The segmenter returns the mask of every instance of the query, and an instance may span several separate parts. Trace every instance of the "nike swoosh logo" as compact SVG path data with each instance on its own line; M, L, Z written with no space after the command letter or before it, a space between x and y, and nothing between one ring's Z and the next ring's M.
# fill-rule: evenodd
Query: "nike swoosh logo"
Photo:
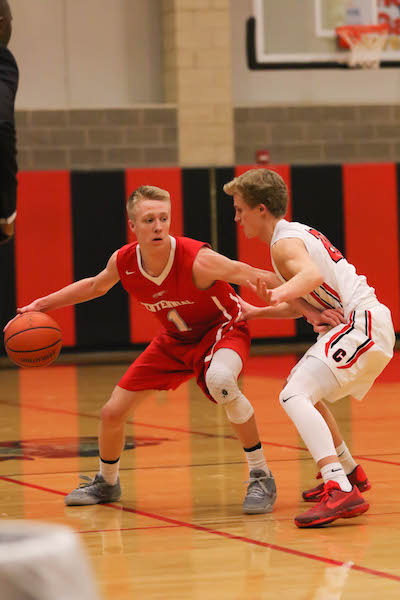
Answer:
M341 471L340 467L339 469L332 469L331 472L336 472Z
M341 504L342 502L343 504L343 499L341 499L335 502L327 502L326 506L329 508L335 508Z
M282 399L282 402L286 402L290 399L294 397L296 395L293 395L285 399Z
M134 274L136 272L134 271L126 271L126 275Z

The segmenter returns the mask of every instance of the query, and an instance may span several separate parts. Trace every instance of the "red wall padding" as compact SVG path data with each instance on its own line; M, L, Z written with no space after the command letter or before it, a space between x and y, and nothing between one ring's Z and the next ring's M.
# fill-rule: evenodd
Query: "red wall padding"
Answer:
M343 165L343 204L346 256L377 290L378 298L391 309L396 330L400 333L400 275L397 165L392 164ZM71 213L71 195L70 172L22 172L19 176L19 199L15 251L16 285L17 305L21 306L73 282L73 237ZM190 197L183 199L182 168L162 168L158 169L132 169L125 172L126 198L139 184L148 183L170 190L172 200L172 234L183 235L184 209L190 210ZM136 301L131 298L129 310L130 323L126 323L132 344L148 343L159 330L158 322ZM237 230L238 259L258 267L272 270L267 247L259 240L246 240L238 225ZM296 328L294 320L261 320L249 323L253 338L296 338ZM65 346L76 346L75 315L73 306L55 312L54 316L62 328ZM269 166L282 176L291 192L291 171L289 165ZM260 305L259 299L244 287L241 291L245 299ZM236 167L236 177L253 166L249 165ZM291 218L291 203L286 217ZM83 247L79 252L87 252L89 248ZM134 237L129 234L127 240L132 241ZM118 201L126 201L120 195Z
M179 236L183 235L183 212L182 193L181 172L181 168L161 168L159 169L130 169L126 171L126 194L127 198L139 186L145 184L153 185L168 190L171 196L172 221L171 228L171 234ZM158 320L141 305L136 299L131 297L130 300L130 325L131 339L132 343L142 343L151 341L153 337L159 333L160 326ZM128 239L130 243L135 240L134 236L128 227Z
M72 228L71 223L70 192L70 174L66 171L58 172L23 172L19 174L18 201L18 213L16 231L16 272L17 306L20 307L73 282ZM62 328L64 346L75 346L75 323L73 307L67 307L51 313Z
M238 260L248 263L258 268L265 269L273 271L269 255L269 251L265 243L257 239L246 239L239 224L237 226L238 252ZM286 320L265 319L265 320L250 321L249 324L252 337L258 338L281 337L288 337L295 336L295 321L290 319ZM289 190L289 195L291 191L290 170L290 165L269 165L268 168L277 172L284 180ZM240 292L244 299L253 304L261 306L262 302L251 290L242 287ZM236 177L248 170L252 168L261 168L256 166L246 165L248 166L236 166L235 173ZM289 201L287 219L291 220L291 202Z
M354 264L359 274L365 274L370 285L376 288L377 298L391 309L396 332L400 332L400 302L398 216L398 192L395 164L383 164L343 165L343 179L346 258Z

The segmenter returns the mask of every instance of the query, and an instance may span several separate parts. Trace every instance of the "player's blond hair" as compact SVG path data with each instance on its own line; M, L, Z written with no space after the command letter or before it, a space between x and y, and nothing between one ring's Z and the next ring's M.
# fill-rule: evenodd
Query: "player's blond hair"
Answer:
M147 185L142 185L135 190L129 197L126 205L126 209L129 217L134 221L135 214L135 210L138 203L145 199L152 200L165 201L170 203L170 196L169 192L163 189L159 188L155 186Z
M232 196L236 193L240 193L244 201L252 208L260 204L264 204L271 214L275 217L282 217L286 214L288 202L288 192L286 184L280 175L273 171L268 169L251 169L224 185L224 192Z

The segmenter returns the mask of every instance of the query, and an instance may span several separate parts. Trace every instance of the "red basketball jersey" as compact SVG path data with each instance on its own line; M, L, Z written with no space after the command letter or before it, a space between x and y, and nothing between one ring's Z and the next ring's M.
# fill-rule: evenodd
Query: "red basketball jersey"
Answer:
M137 242L123 246L119 251L117 257L117 266L123 287L140 301L143 306L157 317L168 334L180 340L195 341L202 339L206 332L219 325L221 326L220 336L236 322L241 320L241 306L234 290L227 282L217 281L207 290L200 290L193 284L192 269L194 260L201 247L209 247L208 244L188 238L171 236L171 250L168 262L163 272L157 277L152 277L145 272L142 266L140 248Z

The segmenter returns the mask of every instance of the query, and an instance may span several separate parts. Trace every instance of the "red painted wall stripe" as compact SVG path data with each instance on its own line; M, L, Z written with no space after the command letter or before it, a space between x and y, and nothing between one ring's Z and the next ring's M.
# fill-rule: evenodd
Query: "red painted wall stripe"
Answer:
M237 225L238 253L238 260L248 263L256 267L266 269L273 271L269 255L269 250L264 242L257 239L246 239L239 225ZM251 336L255 338L282 337L288 337L295 336L295 321L290 319L274 320L276 319L263 319L265 320L249 321ZM278 173L283 178L289 189L289 196L291 196L290 165L269 165L268 168ZM241 287L240 292L244 299L261 307L262 302L256 294L246 288ZM236 166L235 173L236 177L248 170L254 168L263 168L257 165L248 165L244 166ZM291 218L291 201L289 201L288 211L286 217L289 221Z
M139 185L153 185L168 190L171 195L172 221L171 226L171 234L179 236L183 235L183 211L182 194L181 169L177 167L173 168L165 168L153 169L149 168L137 169L128 169L126 172L126 199ZM135 299L131 297L130 302L130 334L132 343L143 343L151 341L155 335L159 332L160 328L159 322ZM130 230L128 230L128 239L131 243L135 239Z
M73 282L72 234L70 200L70 173L65 171L53 172L23 172L19 174L18 203L18 217L16 231L16 272L17 306L21 307L37 298L48 294ZM51 313L62 328L64 346L75 346L75 320L73 307L67 307Z
M400 332L400 294L398 216L396 166L390 163L386 164L343 165L343 179L346 257L356 268L358 273L366 275L369 284L376 289L378 299L390 308L396 331Z

